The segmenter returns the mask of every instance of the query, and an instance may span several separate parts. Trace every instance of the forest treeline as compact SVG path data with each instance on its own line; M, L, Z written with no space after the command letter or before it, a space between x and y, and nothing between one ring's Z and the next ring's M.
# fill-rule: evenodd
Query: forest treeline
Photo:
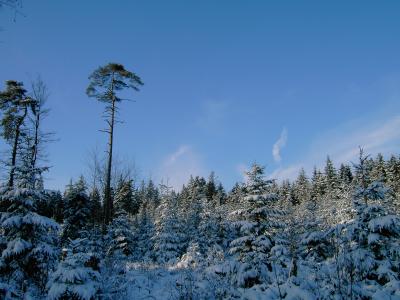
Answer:
M208 178L190 177L181 190L175 191L165 183L158 184L151 180L139 181L130 173L114 169L112 153L115 110L122 99L117 93L129 87L137 91L142 82L138 76L117 64L109 64L96 70L90 77L88 95L105 103L108 144L106 163L96 165L93 176L69 182L63 193L46 189L42 174L48 169L43 160L46 143L51 139L51 134L42 132L42 123L46 114L47 88L41 80L35 81L29 93L21 82L9 80L0 94L2 136L9 148L5 154L6 175L0 190L0 299L133 299L145 297L166 299L400 299L400 156L393 155L386 159L381 154L371 158L360 149L359 159L353 164L336 165L328 157L324 169L315 168L311 175L301 170L296 180L279 182L267 178L264 167L255 162L246 173L246 180L227 191L212 172ZM147 283L139 280L144 274L152 274Z

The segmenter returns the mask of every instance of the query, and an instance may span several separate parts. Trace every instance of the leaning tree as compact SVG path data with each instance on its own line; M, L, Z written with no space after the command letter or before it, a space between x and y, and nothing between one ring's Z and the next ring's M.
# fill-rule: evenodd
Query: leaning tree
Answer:
M123 65L115 63L111 63L98 68L89 77L90 83L86 92L89 97L93 97L106 104L105 113L106 122L109 127L103 131L107 133L109 138L108 145L108 156L105 182L104 201L104 223L109 225L112 214L111 179L114 129L116 120L116 114L118 110L117 104L126 99L124 99L117 95L117 93L130 88L136 91L139 91L139 86L144 85L139 77L133 72L127 71Z

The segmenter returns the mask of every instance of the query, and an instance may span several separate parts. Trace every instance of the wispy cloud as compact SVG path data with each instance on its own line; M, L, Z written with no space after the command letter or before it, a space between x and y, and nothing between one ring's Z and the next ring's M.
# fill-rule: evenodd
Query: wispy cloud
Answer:
M279 180L286 179L294 179L302 167L310 174L314 166L321 168L324 164L328 154L336 164L345 163L356 162L359 151L359 147L363 148L367 154L376 155L377 153L388 154L396 153L400 147L400 114L383 120L373 122L370 120L359 120L337 127L329 132L325 132L311 143L308 153L296 163L284 167L280 167L272 172L271 177Z
M332 131L322 136L313 143L310 155L313 159L319 160L329 154L331 158L339 163L356 159L360 146L364 149L366 153L373 155L380 152L384 154L395 151L400 143L400 115L398 115L387 119L378 121L366 120L359 120L347 125L341 126Z
M273 146L272 151L273 157L275 161L276 162L280 162L282 158L281 157L281 151L284 146L285 148L285 146L287 142L287 131L285 127L282 131L280 136Z
M205 176L205 173L202 161L200 157L192 147L188 145L181 145L172 153L166 156L163 163L159 170L158 175L159 179L166 182L176 190L180 190L183 184L187 183L190 175L196 176L197 175Z
M165 162L165 165L171 165L175 163L178 159L186 154L191 151L191 148L187 145L181 145L176 151L168 156Z

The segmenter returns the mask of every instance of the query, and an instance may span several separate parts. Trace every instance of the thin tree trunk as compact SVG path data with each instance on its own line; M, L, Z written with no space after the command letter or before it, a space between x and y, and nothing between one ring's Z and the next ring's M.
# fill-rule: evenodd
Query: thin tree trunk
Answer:
M33 170L36 166L37 156L38 151L39 137L40 116L40 109L37 113L35 123L35 129L34 144L32 148L31 166Z
M25 106L23 115L19 120L17 124L16 129L13 147L12 151L11 164L11 168L9 178L8 187L13 187L14 183L16 160L17 155L18 145L20 134L20 128L27 114L27 107Z
M111 222L112 210L111 187L111 176L112 162L113 140L113 136L115 116L115 104L116 100L113 93L114 85L114 74L113 76L110 90L112 97L111 114L109 123L110 129L109 127L108 159L107 168L106 181L105 194L104 217L105 225L107 225Z

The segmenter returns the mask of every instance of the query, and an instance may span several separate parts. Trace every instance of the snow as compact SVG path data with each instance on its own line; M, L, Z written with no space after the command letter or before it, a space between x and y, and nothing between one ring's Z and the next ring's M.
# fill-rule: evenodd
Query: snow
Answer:
M2 257L7 258L13 256L18 255L32 247L32 243L31 243L20 238L18 238L11 241L7 244L7 248L2 252Z
M15 227L19 227L25 224L31 224L48 228L51 228L57 231L60 227L55 221L49 218L42 216L41 216L36 213L30 212L22 216L18 215L12 216L7 218L3 223L2 221L2 226L8 228Z
M368 225L370 230L374 232L378 232L384 230L382 229L392 230L396 231L400 233L400 219L398 216L392 215L386 215L386 216L375 218L370 221Z
M98 286L91 282L90 282L83 285L76 286L72 286L67 284L53 284L48 293L48 298L51 300L56 300L60 298L64 293L68 293L68 292L75 295L79 295L79 297L83 300L89 300L93 299L93 295L97 292Z

